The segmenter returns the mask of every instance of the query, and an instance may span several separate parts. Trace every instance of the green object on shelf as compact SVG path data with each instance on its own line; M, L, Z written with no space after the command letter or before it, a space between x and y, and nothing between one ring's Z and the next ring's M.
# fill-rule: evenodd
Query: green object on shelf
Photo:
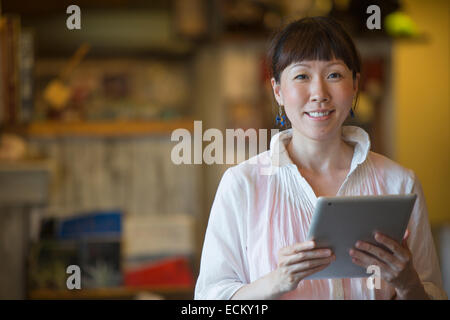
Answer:
M397 11L390 14L386 16L385 21L385 27L388 34L392 36L404 36L411 37L419 35L418 29L414 21L406 14L402 12Z

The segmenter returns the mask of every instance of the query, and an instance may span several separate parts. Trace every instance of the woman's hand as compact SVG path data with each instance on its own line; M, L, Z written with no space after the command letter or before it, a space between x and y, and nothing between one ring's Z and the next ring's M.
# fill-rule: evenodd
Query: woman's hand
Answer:
M318 249L314 241L307 241L283 248L278 251L278 265L276 269L263 277L243 286L234 293L231 299L256 299L260 300L269 299L277 299L285 293L297 288L299 282L309 275L317 272L327 267L335 258L334 254L328 249L324 248Z
M409 230L407 230L403 239L402 244L380 233L375 233L375 240L390 250L383 249L369 243L362 241L356 243L356 249L351 249L350 253L353 263L365 268L371 265L377 265L380 269L380 277L391 285L396 289L397 297L401 298L416 297L420 299L424 299L428 298L424 290L419 277L412 263L412 255L407 245L407 239L409 236Z
M335 260L335 256L330 249L323 248L318 249L314 241L308 241L306 242L298 243L291 246L285 247L279 250L278 255L278 265L277 269L273 271L272 276L274 283L274 287L276 292L281 295L297 288L299 282L306 277L310 275L326 268L331 262Z

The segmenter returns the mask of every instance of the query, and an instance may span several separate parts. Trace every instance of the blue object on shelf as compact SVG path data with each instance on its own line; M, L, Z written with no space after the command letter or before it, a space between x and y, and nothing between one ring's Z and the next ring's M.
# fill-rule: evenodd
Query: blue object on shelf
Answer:
M66 240L69 239L77 239L95 237L120 237L122 230L122 211L97 211L79 216L63 219L59 224L58 233L58 238Z

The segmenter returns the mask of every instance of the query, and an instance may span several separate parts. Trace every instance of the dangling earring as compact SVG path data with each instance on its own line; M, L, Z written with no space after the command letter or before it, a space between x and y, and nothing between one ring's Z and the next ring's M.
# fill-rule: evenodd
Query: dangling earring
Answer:
M351 118L355 118L355 114L353 110L353 106L352 108L351 106L350 113ZM354 99L355 101L355 96L353 96L352 99L353 101L353 105L356 106Z
M277 125L283 126L284 127L286 123L286 116L282 114L282 107L283 106L279 105L279 115L277 115L276 120Z

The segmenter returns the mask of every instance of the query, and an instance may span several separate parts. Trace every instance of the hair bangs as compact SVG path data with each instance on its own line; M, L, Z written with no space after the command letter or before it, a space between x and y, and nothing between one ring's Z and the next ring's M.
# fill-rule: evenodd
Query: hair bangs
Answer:
M310 60L329 61L335 59L342 60L353 73L354 78L360 70L360 60L352 40L345 32L340 25L329 20L323 21L319 18L306 18L299 21L292 23L283 30L274 40L274 45L270 51L272 64L272 75L278 83L279 82L281 73L284 69L293 63Z

